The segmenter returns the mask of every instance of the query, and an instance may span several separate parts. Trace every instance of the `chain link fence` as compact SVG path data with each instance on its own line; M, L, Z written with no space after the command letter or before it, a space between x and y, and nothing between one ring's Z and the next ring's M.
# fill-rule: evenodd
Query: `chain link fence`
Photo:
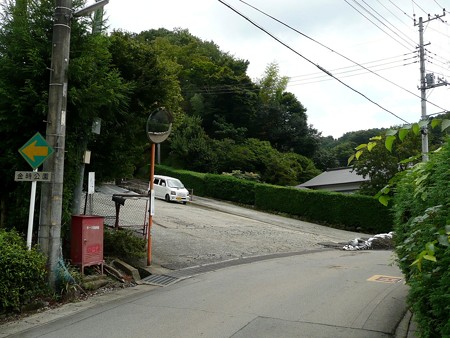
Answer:
M146 237L148 222L149 199L148 195L132 194L108 194L95 192L94 194L83 194L84 202L81 207L80 214L101 216L104 217L104 222L105 226L119 229L120 228L126 228L141 234Z

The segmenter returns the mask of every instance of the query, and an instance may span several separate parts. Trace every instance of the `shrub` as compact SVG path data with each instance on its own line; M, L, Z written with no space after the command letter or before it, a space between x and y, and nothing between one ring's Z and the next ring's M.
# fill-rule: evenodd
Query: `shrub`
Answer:
M450 337L450 245L449 241L450 223L450 138L446 145L438 152L430 156L430 162L418 164L411 170L406 173L398 183L394 197L396 252L398 256L399 265L405 275L410 288L408 301L415 315L421 337Z
M136 236L131 230L125 229L121 229L117 230L104 227L104 256L110 256L117 257L131 264L136 263L139 259L144 258L146 253L145 249L146 245L146 240L141 237Z
M389 209L383 206L374 198L360 195L346 194L331 192L308 190L302 190L293 188L264 185L260 184L255 187L255 206L259 209L285 213L297 216L304 220L360 232L377 233L392 231L392 220Z
M2 276L0 279L0 313L10 310L19 311L23 305L31 302L34 298L48 294L49 290L46 280L47 273L46 270L46 258L34 248L28 250L25 242L19 234L14 230L8 232L4 230L0 230L0 269Z

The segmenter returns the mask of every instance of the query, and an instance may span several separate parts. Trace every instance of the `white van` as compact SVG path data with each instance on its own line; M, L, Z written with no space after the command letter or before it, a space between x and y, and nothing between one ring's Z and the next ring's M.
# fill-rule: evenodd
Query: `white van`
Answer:
M167 201L177 201L186 204L186 202L190 200L189 192L184 186L180 180L175 178L166 176L158 175L154 175L153 187L155 195L155 198L163 199Z

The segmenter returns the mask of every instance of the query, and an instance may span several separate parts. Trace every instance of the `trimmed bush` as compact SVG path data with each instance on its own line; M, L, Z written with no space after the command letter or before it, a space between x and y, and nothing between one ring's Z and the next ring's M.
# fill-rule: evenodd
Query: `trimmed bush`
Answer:
M145 257L146 253L146 240L141 237L137 237L131 230L125 229L109 229L108 227L104 227L104 255L106 256L119 257L128 263L133 264Z
M204 178L205 185L207 188L206 196L219 199L250 205L255 205L255 186L258 184L253 181L245 180L226 175L221 175L207 174Z
M359 195L354 195L320 191L308 190L302 190L294 188L282 187L261 184L256 186L255 191L256 195L255 200L255 206L259 209L285 213L298 216L306 221L314 222L355 231L373 233L380 233L392 231L392 220L389 209L383 206L375 198Z
M8 232L0 229L0 269L2 276L0 279L0 314L11 310L19 312L23 305L30 303L37 297L48 295L49 290L46 279L47 274L46 267L46 258L34 248L28 250L26 243L20 235L14 230Z

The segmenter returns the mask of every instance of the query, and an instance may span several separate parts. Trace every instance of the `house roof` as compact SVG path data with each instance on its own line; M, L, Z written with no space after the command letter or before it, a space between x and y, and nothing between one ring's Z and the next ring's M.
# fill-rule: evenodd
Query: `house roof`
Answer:
M360 175L359 175L351 168L345 167L347 168L341 168L329 169L308 181L296 186L298 188L311 188L321 186L325 186L342 184L355 183L359 183L364 182L369 180L369 177L364 178Z

